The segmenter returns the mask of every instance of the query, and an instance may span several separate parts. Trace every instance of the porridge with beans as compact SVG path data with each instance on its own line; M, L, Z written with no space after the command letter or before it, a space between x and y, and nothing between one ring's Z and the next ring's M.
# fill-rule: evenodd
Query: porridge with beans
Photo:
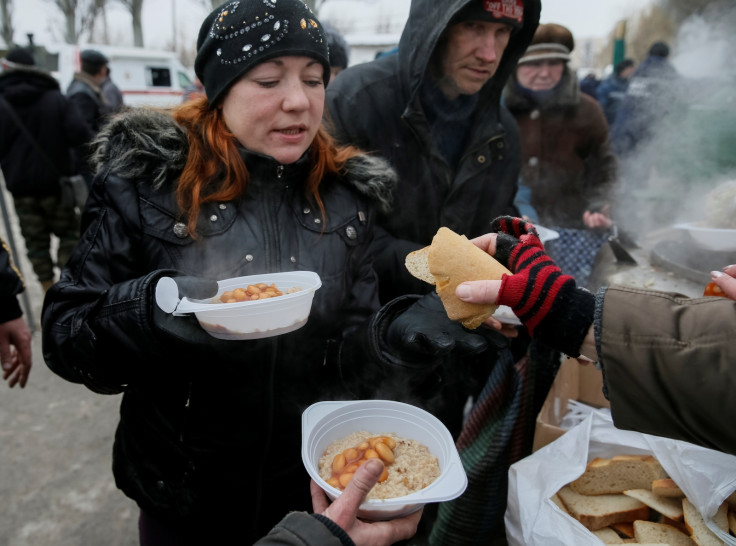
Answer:
M360 431L329 444L320 460L318 470L321 477L331 485L339 489L343 490L359 466L370 458L380 458L386 467L378 482L367 495L367 499L387 499L405 496L425 488L439 477L441 472L437 458L431 453L427 447L414 440L399 437L393 433L379 434Z

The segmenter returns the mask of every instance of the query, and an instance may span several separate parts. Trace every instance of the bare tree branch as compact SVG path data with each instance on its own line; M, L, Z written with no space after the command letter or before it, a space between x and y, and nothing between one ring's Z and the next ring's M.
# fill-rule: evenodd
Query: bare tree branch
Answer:
M45 0L56 6L62 13L64 17L64 27L62 39L67 43L71 44L75 44L79 42L82 35L89 32L99 11L99 0Z
M134 44L135 47L144 47L143 33L142 28L142 10L143 0L117 0L128 9L132 17L132 21Z
M0 29L0 36L10 50L13 44L14 27L12 22L13 10L13 4L12 0L0 0L0 13L2 16L2 25Z

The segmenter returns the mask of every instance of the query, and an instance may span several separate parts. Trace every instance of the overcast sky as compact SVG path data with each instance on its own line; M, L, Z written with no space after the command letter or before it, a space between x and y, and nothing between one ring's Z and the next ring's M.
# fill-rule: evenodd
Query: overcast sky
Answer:
M543 0L542 22L556 22L568 26L577 38L606 36L614 27L617 21L627 17L651 3L651 0ZM171 44L175 25L179 35L194 42L200 24L207 12L203 0L144 0L143 26L145 45L150 48L165 48ZM60 27L61 15L50 0L14 0L14 10L15 42L26 44L25 34L32 31L38 44L57 40L50 38L50 29ZM132 45L132 32L130 28L130 17L121 5L112 1L108 10L108 34L112 41L124 45ZM382 9L395 11L398 17L404 17L408 10L409 0L365 0L367 4L380 4ZM174 22L172 13L176 13L176 26Z

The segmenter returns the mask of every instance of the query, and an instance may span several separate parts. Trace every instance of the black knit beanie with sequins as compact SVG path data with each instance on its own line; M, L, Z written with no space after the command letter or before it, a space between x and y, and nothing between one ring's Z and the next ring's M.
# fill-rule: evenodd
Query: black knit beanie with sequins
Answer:
M214 105L238 78L259 63L276 57L288 55L313 57L323 65L325 86L329 80L330 70L327 38L322 26L308 6L300 0L232 0L224 3L209 14L200 28L197 44L197 55L195 61L195 73L204 85L209 104Z

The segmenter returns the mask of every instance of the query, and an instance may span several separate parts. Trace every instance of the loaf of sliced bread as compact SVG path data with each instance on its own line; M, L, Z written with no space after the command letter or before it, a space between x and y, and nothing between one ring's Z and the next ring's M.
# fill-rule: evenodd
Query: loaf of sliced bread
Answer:
M575 492L585 495L593 495L616 494L631 489L650 489L654 480L668 477L666 473L656 458L648 455L619 455L609 459L595 458L588 464L584 473L569 485Z
M624 544L623 539L610 527L606 527L592 532L594 535L605 544Z
M640 543L654 543L659 544L666 543L675 546L697 546L688 535L669 525L640 520L633 523L636 541Z
M589 530L594 531L619 522L632 522L639 519L649 519L649 507L637 500L622 494L601 495L589 496L580 494L572 490L570 486L565 486L558 493L569 513Z
M624 490L624 494L638 500L667 517L675 521L681 521L683 518L683 511L681 499L659 496L646 489L633 489L629 490Z
M653 493L660 496L678 498L684 497L685 495L677 484L671 478L667 478L663 479L653 480L651 489Z
M708 528L702 516L694 505L686 498L682 498L684 518L684 522L693 540L700 546L722 546L723 542ZM728 533L727 504L724 502L713 517L713 521L718 528Z

